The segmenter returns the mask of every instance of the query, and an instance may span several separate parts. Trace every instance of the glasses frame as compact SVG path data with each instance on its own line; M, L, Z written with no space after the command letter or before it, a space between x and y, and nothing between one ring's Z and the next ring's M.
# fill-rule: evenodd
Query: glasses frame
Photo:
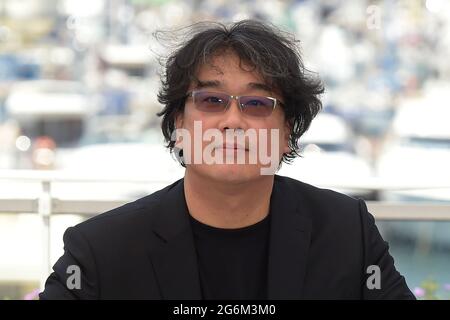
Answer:
M198 90L194 90L192 91L187 93L186 97L192 97L195 106L195 99L194 95L197 93L212 93L212 94L216 93L222 95L228 96L229 98L228 102L223 111L221 112L210 112L213 113L222 113L226 112L229 108L233 99L236 100L240 110L244 115L258 118L262 118L269 117L273 112L277 106L278 104L283 105L284 105L282 102L277 99L273 97L268 96L248 95L230 95L225 93L212 91ZM255 116L248 114L247 114L243 111L243 107L240 101L241 97L258 97L265 98L269 99L273 101L273 107L270 113L266 116ZM207 111L202 111L208 113L210 113Z

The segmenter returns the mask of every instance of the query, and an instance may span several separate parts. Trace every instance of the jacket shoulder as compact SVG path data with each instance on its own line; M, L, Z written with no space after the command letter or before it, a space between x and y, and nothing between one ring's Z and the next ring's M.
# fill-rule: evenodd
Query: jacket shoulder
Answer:
M300 193L306 198L311 201L330 202L337 202L343 204L355 204L360 200L346 194L342 193L332 190L315 186L295 179L283 176L275 175L275 181L284 188L286 188L291 192L296 193Z
M80 223L74 227L76 229L88 237L108 234L112 236L127 233L132 233L144 227L148 228L151 224L157 212L159 211L158 206L166 194L176 185L183 182L179 180L151 194L100 214L99 214Z
M328 189L320 188L307 183L283 176L276 176L276 182L279 188L284 194L288 194L292 200L297 201L299 210L307 211L314 222L316 226L324 224L338 228L339 226L343 228L354 227L360 227L361 219L361 208L365 206L364 201L339 192Z

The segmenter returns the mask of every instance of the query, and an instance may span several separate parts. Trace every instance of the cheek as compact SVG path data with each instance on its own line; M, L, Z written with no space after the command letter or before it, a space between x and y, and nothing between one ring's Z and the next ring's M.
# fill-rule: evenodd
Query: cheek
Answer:
M184 110L183 117L183 124L185 128L193 127L193 122L195 119L195 114L190 106L186 105Z
M280 154L284 153L289 152L288 142L289 138L290 131L288 131L288 129L285 124L284 117L280 116L275 121L271 122L268 126L272 130L277 130L277 134L272 137L274 138L270 140L272 141L278 145L278 149ZM270 131L268 135L270 136ZM273 140L276 139L276 142Z
M256 138L257 140L253 145L254 148L257 145L258 148L263 148L264 152L267 152L268 154L272 154L272 150L275 154L279 154L284 152L284 131L274 122L265 122L264 124L260 124L259 128L256 128L257 134Z
M202 129L212 128L212 126L214 123L214 117L205 117L205 115L198 111L194 108L191 106L186 106L184 115L183 120L183 127L193 132L195 123L200 124L201 124Z

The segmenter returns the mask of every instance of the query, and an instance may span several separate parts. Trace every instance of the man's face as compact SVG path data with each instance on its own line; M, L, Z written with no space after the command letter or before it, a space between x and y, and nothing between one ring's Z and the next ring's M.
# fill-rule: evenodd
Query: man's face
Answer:
M179 114L176 119L176 128L182 128L188 131L195 142L191 143L191 163L186 163L186 169L204 177L223 182L240 183L256 179L261 176L261 168L268 168L267 160L261 160L260 154L265 147L265 153L277 162L270 166L278 167L278 162L284 152L289 152L288 141L290 130L285 119L281 105L278 102L272 113L265 117L258 117L242 113L237 101L232 99L228 108L222 112L206 112L195 107L194 98L190 97L186 101L184 112ZM267 86L260 75L252 68L240 62L239 57L230 52L225 54L212 57L208 63L200 66L197 75L198 81L192 83L188 92L194 90L221 93L236 96L256 96L276 98L279 102L283 102L282 97ZM223 163L206 164L203 160L199 163L194 163L194 152L198 153L199 149L194 150L194 143L198 143L204 155L208 152L216 157L223 156ZM252 131L257 133L255 139L248 135L243 146L235 140L229 141L226 137L226 131L238 134ZM222 136L224 142L229 144L224 147L220 140L212 139L204 141L204 133L209 129L213 129ZM198 133L199 124L201 124L201 138L194 134L194 123L196 123L197 129L195 133ZM244 164L237 162L238 152L245 157ZM257 162L250 159L250 152L257 156ZM274 138L273 132L277 132L278 136ZM183 145L182 149L186 150L187 146ZM245 150L238 150L241 146ZM275 150L274 154L270 153ZM205 149L209 144L209 148Z

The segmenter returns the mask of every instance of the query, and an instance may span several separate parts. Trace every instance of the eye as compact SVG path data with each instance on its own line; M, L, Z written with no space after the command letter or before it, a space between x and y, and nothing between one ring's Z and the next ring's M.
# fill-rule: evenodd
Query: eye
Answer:
M207 96L205 97L204 97L202 101L205 102L215 104L220 104L224 102L220 97L214 96Z
M264 101L260 99L252 99L247 101L246 100L245 105L248 106L258 107L261 106L266 106L266 105L265 101Z

